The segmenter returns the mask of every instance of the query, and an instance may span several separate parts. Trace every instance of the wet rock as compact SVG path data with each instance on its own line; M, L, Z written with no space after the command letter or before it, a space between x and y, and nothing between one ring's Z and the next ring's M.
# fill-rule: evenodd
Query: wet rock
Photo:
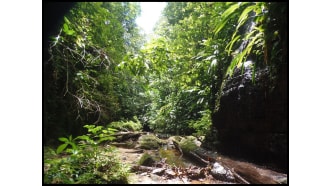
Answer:
M163 175L166 169L164 168L156 168L158 169L154 169L152 172L152 174L161 175Z
M174 149L175 147L173 141L170 139L168 139L167 142L167 149Z
M276 179L275 180L280 184L287 184L287 177L281 177Z
M161 139L168 139L170 136L170 134L156 134L157 137Z
M177 175L176 174L173 170L169 169L167 169L166 168L165 173L169 178L173 178Z
M213 165L213 166L211 170L211 174L213 177L222 181L234 181L235 179L233 173L228 169L221 165L220 163L216 162Z
M205 174L205 173L204 169L191 169L186 173L188 174L188 178L191 179L201 179L206 177Z
M144 172L139 175L141 176L145 176L149 173L146 172Z
M201 143L202 142L205 140L205 136L199 136L198 139Z
M217 103L218 107L213 111L212 118L213 125L218 131L218 136L219 144L217 144L217 149L224 154L262 164L266 163L270 165L276 165L283 170L287 170L288 166L288 93L285 66L283 68L273 67L272 66L256 69L255 84L252 80L253 69L248 64L242 74L240 69L236 69L232 77L227 77L221 96Z

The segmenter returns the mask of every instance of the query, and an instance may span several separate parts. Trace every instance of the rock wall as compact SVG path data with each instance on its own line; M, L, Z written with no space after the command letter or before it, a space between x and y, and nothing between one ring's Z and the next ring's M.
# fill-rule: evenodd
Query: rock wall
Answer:
M243 75L240 69L236 69L232 77L227 79L223 89L218 108L216 108L212 116L213 125L218 131L218 137L219 141L217 148L221 153L270 166L286 172L288 169L288 77L287 64L277 64L277 68L269 66L257 70L255 84L252 81L252 67L247 63L245 63L245 70Z

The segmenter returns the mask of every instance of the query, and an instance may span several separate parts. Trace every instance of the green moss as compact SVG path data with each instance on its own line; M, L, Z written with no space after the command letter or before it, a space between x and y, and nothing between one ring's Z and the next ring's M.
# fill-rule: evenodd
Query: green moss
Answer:
M181 167L185 167L184 163L179 158L180 154L176 154L177 151L175 150L168 150L160 149L159 153L161 158L166 158L166 163L170 165L180 166Z
M163 144L163 141L158 138L154 135L144 135L139 138L140 148L145 149L158 149L160 146L160 144Z
M186 139L192 141L196 140L197 138L194 136L187 136Z
M152 166L153 163L155 163L155 159L149 154L148 153L144 153L141 157L138 162L139 165L150 166Z
M130 140L126 143L126 147L129 148L134 148L136 144L137 143L131 140Z
M187 138L182 139L179 143L180 147L184 153L186 153L190 151L192 151L198 148L198 147L195 142L196 138L192 136L188 136Z
M174 141L178 143L184 138L180 136L172 136L168 139Z

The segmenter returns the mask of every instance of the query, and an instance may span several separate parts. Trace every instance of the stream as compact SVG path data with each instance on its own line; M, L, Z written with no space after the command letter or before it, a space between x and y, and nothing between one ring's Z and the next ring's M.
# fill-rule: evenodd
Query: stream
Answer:
M155 163L150 166L140 166L147 169L145 170L132 170L129 176L129 183L132 184L231 184L240 183L235 180L218 179L210 174L206 174L202 177L197 176L193 177L190 175L190 170L204 171L206 168L194 160L182 154L178 150L167 144L163 144L159 149L142 149L136 146L132 147L118 146L117 148L122 162L130 167L139 166L139 161L144 154L148 154L154 158L155 162L158 162L158 165ZM248 183L287 183L287 175L279 172L274 171L268 168L251 163L232 159L213 152L217 156L214 158L220 161L218 162L231 168L236 174L242 176L242 180ZM212 167L214 168L215 163Z
M198 166L199 165L184 157L180 158L180 154L177 150L173 149L166 150L162 149L156 150L146 150L142 152L134 152L134 149L130 149L119 147L118 150L123 158L121 158L123 162L129 165L136 164L143 154L143 153L147 153L156 156L163 157L167 157L166 163L174 167L182 167L186 168L194 166ZM132 184L203 184L201 183L208 184L206 183L215 184L222 184L226 182L215 179L211 177L203 179L191 180L183 177L181 178L179 177L169 178L162 176L149 172L137 171L139 172L134 172L129 175L129 183Z

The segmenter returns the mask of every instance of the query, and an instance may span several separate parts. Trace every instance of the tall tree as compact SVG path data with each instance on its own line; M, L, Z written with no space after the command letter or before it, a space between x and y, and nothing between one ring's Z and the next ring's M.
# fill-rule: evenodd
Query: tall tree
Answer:
M46 85L44 88L45 97L44 106L44 136L48 138L55 138L59 135L70 134L79 134L86 123L91 123L103 125L123 117L125 104L121 95L123 79L128 82L125 84L130 84L132 78L125 79L126 75L117 68L118 64L123 60L127 52L136 53L143 41L136 28L135 19L140 14L140 8L137 3L133 3L86 2L84 3L77 3L73 9L63 19L63 25L56 36L52 38L52 42L48 49L51 56L47 63L50 70L48 76ZM126 92L131 91L132 87L129 87Z

